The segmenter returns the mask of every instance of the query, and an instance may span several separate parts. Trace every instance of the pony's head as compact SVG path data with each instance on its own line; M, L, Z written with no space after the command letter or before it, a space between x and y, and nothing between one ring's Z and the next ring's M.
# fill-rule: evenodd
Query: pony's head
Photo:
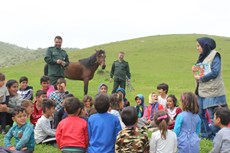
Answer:
M96 55L97 59L96 62L103 68L101 69L105 69L106 65L105 62L106 54L105 56L105 51L103 50L96 50Z

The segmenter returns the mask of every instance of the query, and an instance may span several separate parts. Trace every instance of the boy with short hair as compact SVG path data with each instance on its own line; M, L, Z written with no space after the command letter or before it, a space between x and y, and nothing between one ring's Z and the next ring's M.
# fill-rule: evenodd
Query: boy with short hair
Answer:
M228 128L228 125L230 121L230 110L228 108L224 107L217 108L214 115L214 125L219 127L221 128L219 132L218 132L214 138L213 143L213 149L209 152L211 153L215 153L230 152L230 128Z
M59 116L59 112L63 107L63 97L68 94L70 93L66 90L66 80L64 78L60 78L57 80L56 87L57 85L57 90L54 90L56 91L50 93L49 99L53 100L55 103L56 104L54 116L54 128L57 128L58 124L61 120L61 118Z
M60 148L63 153L68 152L72 152L85 153L87 149L88 145L88 126L86 121L78 116L77 114L81 113L80 112L81 103L80 103L79 99L78 99L74 97L70 97L65 99L64 107L66 112L67 112L68 116L59 123L57 128L56 135L56 139L58 147ZM74 137L73 135L74 132Z
M25 109L19 106L15 107L13 112L12 114L12 118L15 123L18 124L10 128L9 132L5 135L4 140L5 147L12 151L21 151L27 153L32 153L34 149L35 144L33 127L32 126L31 124L26 122L27 116ZM10 141L13 136L15 139L15 145L12 145Z
M46 98L42 100L42 107L43 115L39 118L37 122L34 130L35 134L35 141L37 144L44 143L48 144L52 144L56 143L55 137L56 131L55 129L51 129L50 119L48 118L52 117L55 111L55 105L54 101ZM51 139L51 141L48 141L48 139Z
M136 152L147 153L149 152L149 143L148 136L145 130L137 128L137 124L138 118L137 112L135 107L131 107L130 106L126 107L122 110L121 115L122 120L126 126L124 129L119 132L116 140L115 151L116 153L120 153L127 152L132 153Z
M164 108L164 109L168 108L166 107L167 99L168 95L167 95L169 87L168 88L168 84L164 83L162 83L158 85L157 88L159 94L158 99L159 104L161 104Z
M90 116L88 120L88 126L89 142L88 153L103 153L107 152L110 153L114 153L115 151L115 145L116 137L121 128L119 120L116 116L107 112L109 108L110 104L109 103L109 96L106 94L98 94L95 98L95 103L94 101L95 108L97 111L97 113Z
M23 99L33 100L33 88L32 86L28 86L28 78L26 76L22 76L19 80L19 83L20 87L17 92Z
M54 91L55 91L55 90L54 86L50 85L50 81L49 83L50 80L48 76L42 76L40 79L40 84L42 88L41 90L47 91L46 92L48 98L50 94L50 93Z
M33 125L36 125L37 121L42 115L42 100L45 98L47 98L46 91L42 90L39 90L37 91L35 96L36 96L34 104L34 110L30 117L30 120Z
M7 87L5 85L5 75L2 73L0 73L0 105L5 105L5 104L7 105L9 101L9 93ZM0 112L0 118L1 132L3 135L7 132L5 130L6 122L6 117L7 113L5 112Z

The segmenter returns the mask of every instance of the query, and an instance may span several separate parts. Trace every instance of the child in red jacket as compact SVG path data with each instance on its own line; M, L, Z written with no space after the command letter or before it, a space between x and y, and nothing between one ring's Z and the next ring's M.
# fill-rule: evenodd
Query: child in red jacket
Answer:
M138 127L147 126L149 128L153 127L154 125L152 121L153 121L154 116L158 110L162 110L164 109L162 105L158 103L158 95L154 92L152 92L149 96L150 102L149 100L149 105L145 108L143 117L140 119L138 119Z
M59 123L56 132L56 141L58 146L61 150L62 152L69 151L74 152L85 153L88 146L88 126L86 121L78 116L80 109L81 105L80 100L74 97L70 97L70 98L65 99L64 107L66 112L67 112L68 116L60 122Z

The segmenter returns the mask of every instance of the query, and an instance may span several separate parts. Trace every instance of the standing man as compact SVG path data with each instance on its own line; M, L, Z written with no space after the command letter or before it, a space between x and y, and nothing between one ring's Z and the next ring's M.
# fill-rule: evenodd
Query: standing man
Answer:
M114 61L111 69L110 77L110 81L111 83L114 76L114 83L112 93L115 93L117 88L120 86L121 88L125 89L126 85L126 76L128 80L128 84L130 82L131 76L128 61L127 63L124 59L124 52L119 52L118 56L118 60Z
M49 47L46 52L44 59L45 61L48 65L48 75L50 79L50 83L55 86L58 79L60 78L64 78L64 69L67 65L68 67L69 61L68 56L65 50L61 49L62 43L62 37L60 36L56 36L54 40L54 47Z

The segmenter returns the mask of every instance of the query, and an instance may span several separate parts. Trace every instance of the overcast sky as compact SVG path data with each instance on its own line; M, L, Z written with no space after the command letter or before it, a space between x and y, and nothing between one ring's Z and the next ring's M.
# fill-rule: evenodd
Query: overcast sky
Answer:
M53 46L53 40L56 35L63 36L63 47L76 47L83 48L106 43L111 42L130 39L147 36L169 34L190 34L194 33L201 34L206 34L230 37L230 0L1 0L0 7L0 41L11 43L23 47L27 47L32 49L43 48Z

